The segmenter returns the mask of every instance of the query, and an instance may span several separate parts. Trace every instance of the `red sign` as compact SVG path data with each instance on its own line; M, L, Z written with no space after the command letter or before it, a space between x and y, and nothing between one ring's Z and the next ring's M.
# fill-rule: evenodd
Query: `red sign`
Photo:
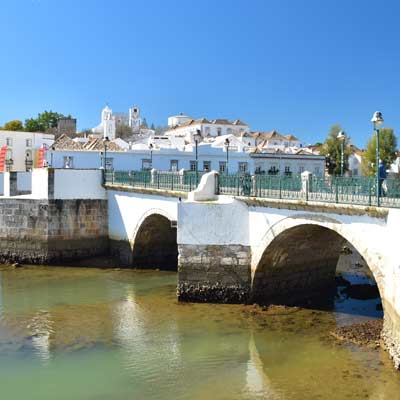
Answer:
M7 150L8 146L7 145L0 147L0 172L5 172L6 170L6 163L5 165Z
M46 158L46 147L44 146L42 146L39 150L37 166L39 168L43 168L44 166L44 162Z

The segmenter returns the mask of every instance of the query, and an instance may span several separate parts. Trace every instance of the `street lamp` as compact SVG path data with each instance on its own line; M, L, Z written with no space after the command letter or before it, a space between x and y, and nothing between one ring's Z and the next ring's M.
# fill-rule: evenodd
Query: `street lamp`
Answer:
M228 170L229 154L229 146L230 142L228 138L226 138L224 144L226 151L226 174L228 174Z
M51 152L50 153L50 167L54 168L53 167L53 153L55 149L55 146L54 145L50 147Z
M344 174L344 148L346 139L346 135L344 131L340 131L337 136L337 138L341 143L341 176L345 175Z
M109 139L107 135L103 140L104 150L104 165L102 165L103 171L103 182L106 183L107 164L107 144L109 141Z
M376 186L377 206L381 205L380 204L380 198L379 200L380 192L380 184L379 169L380 147L379 127L383 122L384 120L381 112L377 111L373 114L371 121L374 125L374 130L376 134Z
M196 185L198 182L198 144L201 139L201 131L198 129L196 132L195 136L194 134L195 150L195 163L196 181Z
M153 167L152 165L153 155L153 144L151 143L149 144L150 154L150 169L154 168Z

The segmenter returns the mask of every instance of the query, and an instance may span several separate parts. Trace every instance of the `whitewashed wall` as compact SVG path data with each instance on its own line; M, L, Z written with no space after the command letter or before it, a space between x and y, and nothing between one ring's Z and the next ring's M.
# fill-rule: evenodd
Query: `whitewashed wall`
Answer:
M0 173L0 195L4 195L4 173Z
M32 170L32 197L37 198L45 199L48 198L48 169L46 168L36 168Z
M48 160L49 164L56 168L64 168L64 157L73 157L72 168L100 168L101 164L101 156L99 151L55 151L52 156L48 153ZM185 152L172 149L153 150L152 161L153 167L158 170L169 171L171 167L171 160L178 160L178 169L190 170L190 161L195 161L195 152ZM127 152L107 152L107 159L112 159L113 166L114 170L142 170L142 159L151 160L150 150L135 150ZM203 165L204 161L211 161L211 169L219 170L219 161L226 162L226 152L219 148L213 148L210 146L198 146L198 160L199 170L203 170ZM239 162L247 162L250 173L254 171L253 162L248 153L238 152L229 152L229 162L228 166L230 174L238 171L239 166Z
M146 217L152 214L157 213L162 215L171 220L177 221L177 209L178 199L159 196L107 190L108 202L109 228L109 238L115 240L133 240L140 226Z
M178 238L177 240L179 244L201 245L249 245L249 229L248 208L244 203L227 196L219 196L219 200L215 202L204 203L200 202L183 202L179 204L178 211Z
M102 185L102 171L97 169L87 170L61 169L54 169L54 199L107 199L106 192Z

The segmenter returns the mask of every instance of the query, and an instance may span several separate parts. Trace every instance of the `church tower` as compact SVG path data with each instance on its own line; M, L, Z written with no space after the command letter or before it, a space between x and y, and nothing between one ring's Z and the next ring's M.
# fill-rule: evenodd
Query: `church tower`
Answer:
M129 109L129 125L131 128L133 133L139 133L140 131L141 120L140 115L140 111L139 107L135 106L134 106Z
M109 140L114 140L116 137L116 123L115 119L112 114L112 111L108 105L103 109L102 114L103 138L105 139L107 136Z

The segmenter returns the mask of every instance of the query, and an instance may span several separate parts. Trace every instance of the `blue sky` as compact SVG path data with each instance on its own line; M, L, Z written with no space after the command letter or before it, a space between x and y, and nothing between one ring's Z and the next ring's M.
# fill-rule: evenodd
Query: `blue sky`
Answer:
M277 130L285 134L292 133L307 143L323 141L331 125L339 121L356 144L363 147L371 133L370 115L377 110L383 111L386 125L400 132L400 24L400 2L359 0L302 0L250 0L246 1L200 0L93 1L89 0L1 0L0 124L12 119L25 119L47 109L76 116L79 129L94 127L98 122L102 107L107 103L116 111L126 111L132 104L139 104L148 123L165 124L168 116L182 111L194 117L243 119L255 130Z

